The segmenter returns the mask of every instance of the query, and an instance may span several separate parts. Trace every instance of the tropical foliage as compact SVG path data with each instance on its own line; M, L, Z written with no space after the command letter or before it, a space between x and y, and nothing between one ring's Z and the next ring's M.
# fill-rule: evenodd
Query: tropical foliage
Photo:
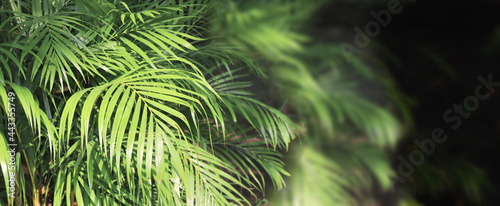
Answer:
M0 153L1 179L0 205L247 205L270 201L275 205L363 205L375 202L378 194L388 190L395 175L388 157L395 147L405 126L398 119L411 120L410 109L411 101L399 91L383 63L354 57L351 65L343 60L344 56L338 47L311 39L304 30L309 29L307 19L326 2L268 0L250 1L216 0L141 0L137 1L85 0L6 0L0 2L0 106L0 130ZM14 198L9 197L10 148L12 143L17 143L15 158L16 184ZM9 129L9 117L15 115L15 128Z
M162 1L37 1L3 1L1 5L1 27L0 61L2 65L0 93L4 118L12 103L16 105L15 118L15 137L18 144L16 166L18 173L15 197L7 200L8 192L2 193L3 204L9 203L38 205L42 204L65 205L139 205L218 205L243 204L248 201L242 191L254 195L253 189L264 190L264 174L271 179L276 188L284 187L283 175L287 175L277 149L286 149L290 141L295 138L295 124L281 112L253 98L250 92L244 90L252 85L240 79L254 72L263 73L255 63L229 45L218 44L207 38L202 18L215 2L197 1L178 2ZM2 172L5 185L8 188L7 149L7 133L2 135ZM8 121L5 117L2 122L3 131ZM9 99L13 91L15 102Z

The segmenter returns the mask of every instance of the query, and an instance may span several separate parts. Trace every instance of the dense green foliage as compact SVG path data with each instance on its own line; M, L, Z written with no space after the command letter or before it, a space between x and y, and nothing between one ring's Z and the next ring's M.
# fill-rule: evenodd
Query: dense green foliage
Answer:
M250 84L239 79L249 74L248 66L258 72L262 72L253 62L229 45L218 45L203 36L202 18L213 3L201 1L170 3L166 1L114 2L96 1L12 1L1 4L2 36L0 48L2 65L0 94L3 109L7 110L9 104L8 93L15 92L16 122L15 136L18 143L17 169L27 168L19 176L15 201L33 204L46 204L49 199L56 205L73 205L74 200L80 205L112 204L215 205L241 204L247 201L240 191L264 188L263 173L270 177L276 188L283 187L283 164L276 149L285 149L294 137L295 124L285 115L253 98L251 93L244 91ZM3 154L7 151L7 134L2 134L1 150ZM3 166L3 176L7 185L8 172ZM9 157L2 154L2 167ZM259 136L258 141L243 141L255 137ZM6 203L7 191L1 197Z

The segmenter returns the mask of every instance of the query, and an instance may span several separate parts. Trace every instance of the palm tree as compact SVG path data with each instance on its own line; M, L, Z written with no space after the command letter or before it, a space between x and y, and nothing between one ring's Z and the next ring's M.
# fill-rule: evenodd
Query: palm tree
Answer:
M217 1L119 1L89 0L85 1L36 0L32 1L1 1L1 21L0 60L2 67L0 92L2 111L2 131L12 128L10 133L1 133L0 145L2 174L5 187L9 189L9 172L15 172L15 188L2 193L2 204L17 205L116 205L212 205L249 204L248 197L266 188L264 177L269 178L277 190L284 186L283 175L287 175L278 149L286 150L290 141L295 138L296 125L286 115L254 98L247 90L252 84L244 79L251 74L264 75L262 68L234 46L206 39L205 17ZM14 171L8 167L10 156L5 155L11 147L16 149ZM14 107L15 121L4 117L12 113ZM7 127L8 123L15 123L15 127ZM17 147L8 144L16 143Z

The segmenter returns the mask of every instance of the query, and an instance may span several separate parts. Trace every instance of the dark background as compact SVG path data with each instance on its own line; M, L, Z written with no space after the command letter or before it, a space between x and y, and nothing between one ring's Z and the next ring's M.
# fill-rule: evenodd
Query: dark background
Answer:
M480 83L477 77L481 75L486 78L492 73L493 81L500 82L500 1L427 1L421 0L410 2L406 0L400 0L404 7L402 12L393 16L390 24L381 30L380 34L372 39L372 43L369 47L370 54L363 50L359 55L373 55L385 61L401 90L417 102L412 110L414 125L400 145L395 155L403 154L413 147L413 141L418 138L430 138L432 129L439 127L444 129L449 138L445 143L437 145L435 154L429 157L430 161L438 164L459 158L474 163L486 173L489 181L494 188L485 190L482 203L472 204L459 189L452 186L444 191L434 193L422 191L416 193L416 200L426 205L500 205L500 200L497 196L500 184L499 152L500 140L500 87L486 101L480 101L479 108L471 113L471 117L463 120L462 125L454 132L443 119L443 113L455 104L462 104L466 97L475 93L475 89ZM377 11L387 8L387 1L337 1L322 8L315 29L312 33L322 39L331 42L345 41L352 44L355 33L353 28L357 26L363 29L367 22L375 20L370 14L371 10ZM385 47L390 52L378 52L374 42ZM410 183L405 187L412 187Z

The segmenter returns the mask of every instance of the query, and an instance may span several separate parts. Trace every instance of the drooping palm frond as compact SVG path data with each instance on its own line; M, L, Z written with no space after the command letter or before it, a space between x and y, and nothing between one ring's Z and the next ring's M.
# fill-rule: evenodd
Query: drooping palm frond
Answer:
M190 128L191 122L197 127L195 122L199 115L204 118L210 118L221 123L221 110L213 106L217 94L213 93L207 83L198 75L181 70L167 69L160 69L140 72L132 71L106 84L76 93L69 99L63 112L62 112L60 133L68 143L74 122L75 110L78 107L80 111L80 131L81 137L80 144L87 145L89 141L97 141L101 152L113 167L110 172L116 175L118 186L122 185L125 181L130 183L134 181L130 176L136 171L143 195L151 183L151 176L153 167L160 171L165 171L168 167L178 176L182 185L187 187L193 174L186 162L190 156L184 153L195 153L181 145L187 143L179 140L186 139L185 132L193 132L197 128ZM121 178L122 156L125 152L126 180ZM97 127L89 128L89 122L97 122ZM136 164L132 164L133 154L137 155ZM188 188L185 194L192 195L192 188ZM226 199L219 199L217 203L222 204ZM81 106L78 105L81 98L85 98ZM93 177L89 176L89 184L92 184ZM93 164L91 159L87 159L88 164ZM161 192L172 193L172 189ZM182 111L186 111L190 116L184 115ZM163 162L166 157L171 161ZM168 156L163 156L164 152L168 152ZM97 108L100 113L93 113ZM154 181L159 181L159 174ZM200 101L205 101L203 106ZM201 162L205 160L195 160ZM129 192L134 195L134 191ZM133 165L137 166L132 169Z
M390 185L390 179L394 174L383 148L394 148L400 136L401 126L396 117L385 108L375 103L362 92L363 88L353 82L363 81L353 79L343 70L334 67L315 75L315 70L306 70L306 66L299 62L293 64L284 64L273 68L281 74L277 76L281 87L289 96L289 105L295 108L301 108L302 120L308 129L307 133L306 146L319 149L318 154L331 164L335 164L339 171L328 170L332 173L344 177L341 181L325 177L329 182L316 183L321 189L313 193L306 193L310 196L303 195L299 197L304 199L294 199L306 186L298 186L306 183L297 178L290 179L291 187L282 193L289 198L278 196L278 204L285 205L298 201L315 201L319 205L341 204L352 205L362 205L374 196L373 190L387 190ZM308 166L300 165L290 171L301 174L305 172L302 168ZM349 192L339 197L330 194L343 194L344 190ZM322 169L322 163L317 161L318 170ZM367 147L358 147L358 143L365 143ZM361 79L362 75L353 76Z
M23 127L27 126L31 129L30 132L35 136L47 135L50 145L48 145L51 151L55 151L54 145L57 140L58 135L54 125L48 118L45 112L40 108L38 103L36 99L33 95L28 88L21 86L7 80L5 85L11 89L8 93L5 87L0 87L0 99L1 97L0 106L3 108L2 113L6 114L10 111L15 114L19 114L18 115L17 119L26 119L26 122L21 121L16 123L17 124L23 125ZM20 115L23 110L23 116ZM15 111L17 108L18 112Z
M389 91L393 84L384 72L375 72L361 60L357 58L350 65L342 64L344 56L340 49L330 45L314 46L303 46L308 38L297 30L303 22L301 16L310 15L321 5L298 0L290 2L276 1L263 1L243 2L229 1L217 9L224 9L226 13L219 16L211 28L218 36L217 40L236 47L269 63L266 70L285 95L287 100L286 107L290 106L305 127L305 136L302 140L306 152L292 153L308 159L300 162L295 158L288 161L293 166L290 171L293 176L288 181L288 186L277 197L275 203L282 205L300 205L304 204L325 205L361 205L359 198L372 198L374 188L387 189L390 185L390 178L394 175L383 148L393 148L399 137L401 126L395 116L388 111L389 105L399 101L399 108L405 110L404 103L401 98L401 94L396 91ZM368 81L373 87L380 88L378 95L388 98L390 102L370 99L375 95L364 91L374 91L359 85ZM367 146L362 148L355 146L361 142Z

